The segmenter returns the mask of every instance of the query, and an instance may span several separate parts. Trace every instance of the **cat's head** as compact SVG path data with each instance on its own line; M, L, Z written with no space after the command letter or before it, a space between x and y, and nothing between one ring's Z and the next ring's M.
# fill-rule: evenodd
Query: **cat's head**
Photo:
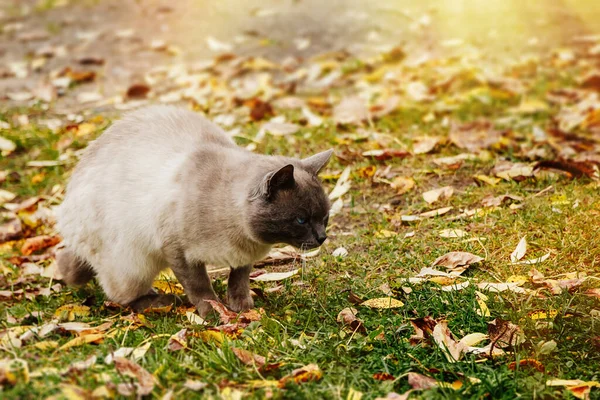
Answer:
M303 249L315 248L321 245L327 237L325 231L327 226L330 206L329 200L317 176L319 172L328 162L334 150L329 150L302 160L294 160L290 163L265 174L249 196L249 224L254 236L263 242L271 244L284 243Z

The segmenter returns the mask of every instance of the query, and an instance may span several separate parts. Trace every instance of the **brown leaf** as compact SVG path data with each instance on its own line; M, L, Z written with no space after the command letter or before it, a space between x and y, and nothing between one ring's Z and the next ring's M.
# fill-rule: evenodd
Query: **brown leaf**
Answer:
M432 332L432 337L437 345L442 350L448 361L452 363L458 361L467 347L464 343L454 340L445 320L442 320L437 323Z
M357 96L355 96L342 99L342 101L333 109L333 119L336 124L360 124L369 118L369 112L366 103L363 99Z
M460 125L458 124L453 124L450 130L449 137L450 141L458 147L474 153L490 147L498 143L502 137L502 132L494 129L489 121L476 121Z
M78 83L82 83L91 82L96 78L96 73L93 71L78 71L74 70L67 66L58 76L65 76L71 79L71 81Z
M253 121L259 121L268 117L274 115L273 107L268 103L256 98L244 102L244 105L250 108L250 116Z
M569 178L580 178L584 177L593 178L595 171L594 164L590 162L580 162L569 160L560 159L558 160L554 160L540 161L535 165L534 169L546 169L557 170L565 172Z
M322 377L322 373L318 365L314 364L309 364L300 368L293 370L291 374L283 377L279 380L279 385L282 389L287 383L292 382L299 384L303 382L314 381L319 381Z
M524 200L524 197L514 195L506 194L507 195L502 195L494 197L493 195L489 195L484 198L481 202L484 207L497 207L502 205L502 204L511 200L519 202Z
M430 338L437 323L435 320L428 316L423 318L411 319L410 322L413 327L415 331L415 334L411 336L409 340L410 344L414 346Z
M357 318L356 315L359 312L355 309L350 307L344 309L338 314L337 318L337 322L341 323L349 327L354 331L358 331L362 333L366 333L366 330L363 325L362 321Z
M104 65L105 61L104 58L99 57L95 56L83 56L78 59L79 64L84 65L92 65L99 66Z
M382 372L377 373L373 374L373 379L380 381L386 381L391 380L391 381L395 380L394 376L388 373Z
M534 359L523 359L519 360L518 364L520 368L527 367L533 368L540 372L544 372L545 370L544 365L540 362ZM514 370L518 367L516 362L510 362L507 369Z
M19 218L14 218L0 225L0 244L8 241L20 239L23 235L23 227Z
M409 372L408 375L408 382L411 387L416 390L424 390L433 388L438 386L437 382L434 378L428 377L419 373Z
M266 362L266 358L263 356L255 354L247 350L239 348L233 347L231 349L232 351L240 361L246 365L255 365L259 368L263 367Z
M386 149L382 149L366 151L362 153L362 157L373 158L379 161L383 161L388 160L394 158L403 158L408 156L411 154L405 150L388 148Z
M50 236L44 235L27 239L23 245L20 252L24 255L29 255L36 251L50 247L58 244L61 240L60 236Z
M447 186L435 189L423 193L423 199L429 204L435 203L441 199L447 199L451 197L454 192L454 188L451 186Z
M150 394L154 387L155 383L153 375L136 363L125 358L121 357L115 357L114 362L118 372L121 374L137 379L135 386L137 389L136 393L140 396L144 396Z
M524 342L525 338L522 329L518 326L509 321L503 320L501 318L497 318L488 323L488 333L490 340L495 346L503 348L515 346Z
M132 84L128 89L125 95L129 98L139 99L146 98L151 89L149 85L142 83L135 83L137 84Z
M238 314L226 308L226 306L219 302L212 300L204 300L209 303L212 307L219 315L222 323L227 324L234 320L238 320L238 322L243 324L247 324L254 321L259 321L264 314L264 310L260 309L256 310L256 309L249 310L238 315Z
M478 263L484 260L484 258L475 255L467 252L450 252L438 258L432 263L432 267L441 266L445 268L449 273L455 273L453 274L458 275L463 272L472 264Z
M188 345L187 340L187 329L182 329L175 334L170 337L167 345L167 349L171 351L178 351L187 348Z

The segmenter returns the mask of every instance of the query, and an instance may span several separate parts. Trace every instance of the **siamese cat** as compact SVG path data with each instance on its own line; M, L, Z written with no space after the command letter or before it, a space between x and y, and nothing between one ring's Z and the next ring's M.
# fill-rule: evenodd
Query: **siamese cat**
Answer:
M259 155L238 147L222 129L194 112L167 106L153 106L130 113L110 127L88 147L72 175L64 201L58 209L57 225L66 246L57 255L58 268L67 283L82 286L95 276L110 300L140 310L152 305L165 305L175 301L175 296L155 294L152 282L162 269L171 267L190 300L204 317L212 308L206 300L218 300L206 270L206 264L230 267L227 297L228 307L237 312L254 307L248 284L253 263L265 257L274 244L283 243L306 249L318 247L325 241L330 203L317 176L329 161L332 149L304 159Z

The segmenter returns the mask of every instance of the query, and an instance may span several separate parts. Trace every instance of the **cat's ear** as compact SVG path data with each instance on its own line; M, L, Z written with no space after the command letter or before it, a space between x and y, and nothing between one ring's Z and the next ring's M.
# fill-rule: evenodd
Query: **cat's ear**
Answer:
M333 153L333 149L328 150L314 155L302 160L302 164L307 171L315 175L316 175L326 166L329 161L331 156Z
M259 186L252 196L253 198L260 197L270 198L279 190L293 187L295 183L294 176L294 165L289 164L276 171L268 173L264 178Z

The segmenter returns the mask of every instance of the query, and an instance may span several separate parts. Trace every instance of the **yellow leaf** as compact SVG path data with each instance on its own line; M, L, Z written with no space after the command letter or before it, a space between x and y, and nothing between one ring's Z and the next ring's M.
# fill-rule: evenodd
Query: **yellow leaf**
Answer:
M502 180L499 178L497 178L485 175L475 175L474 178L476 181L480 181L487 184L491 186L495 186Z
M20 381L27 383L29 382L30 378L29 370L27 362L25 360L16 358L18 359L0 359L0 376L11 385L14 385Z
M516 283L523 284L528 282L529 280L530 279L526 276L522 275L512 275L507 279L507 283Z
M90 343L97 343L102 341L105 335L100 333L98 334L93 334L81 336L71 340L63 345L58 349L59 351L74 347L79 346Z
M346 400L361 400L363 396L363 393L352 388L350 388L347 396Z
M544 311L537 311L530 313L529 312L529 316L532 320L549 319L553 319L558 315L558 311L556 310L549 310L548 312Z
M457 279L455 278L448 277L442 276L436 276L429 278L428 281L444 286L450 285L451 284Z
M278 387L279 383L279 381L273 380L251 380L246 382L246 383L249 387L254 389L265 388L273 388Z
M484 317L490 317L491 315L489 308L488 309L487 305L485 301L489 298L486 295L478 291L476 291L477 300L480 310L476 310L478 314Z
M69 304L60 307L56 310L54 316L62 320L74 321L77 317L84 317L90 315L90 308L87 306L82 306L74 304Z
M163 293L168 294L174 294L178 295L184 293L184 290L180 283L174 281L158 280L153 281L153 287L159 290Z
M40 350L45 350L54 349L58 347L58 342L56 341L44 341L33 344L35 345L33 346Z
M211 330L207 330L198 333L197 336L201 338L204 342L213 342L218 345L222 344L226 339L226 337L222 332L218 331Z
M398 300L391 297L380 298L370 299L360 304L363 306L374 308L383 309L396 308L404 306L404 303Z
M392 188L396 189L397 194L402 194L406 193L411 190L415 187L415 183L414 179L400 176L401 177L396 177L391 183Z
M392 237L397 236L397 233L393 231L385 230L387 229L383 229L378 232L377 232L375 236L379 238L388 238Z

